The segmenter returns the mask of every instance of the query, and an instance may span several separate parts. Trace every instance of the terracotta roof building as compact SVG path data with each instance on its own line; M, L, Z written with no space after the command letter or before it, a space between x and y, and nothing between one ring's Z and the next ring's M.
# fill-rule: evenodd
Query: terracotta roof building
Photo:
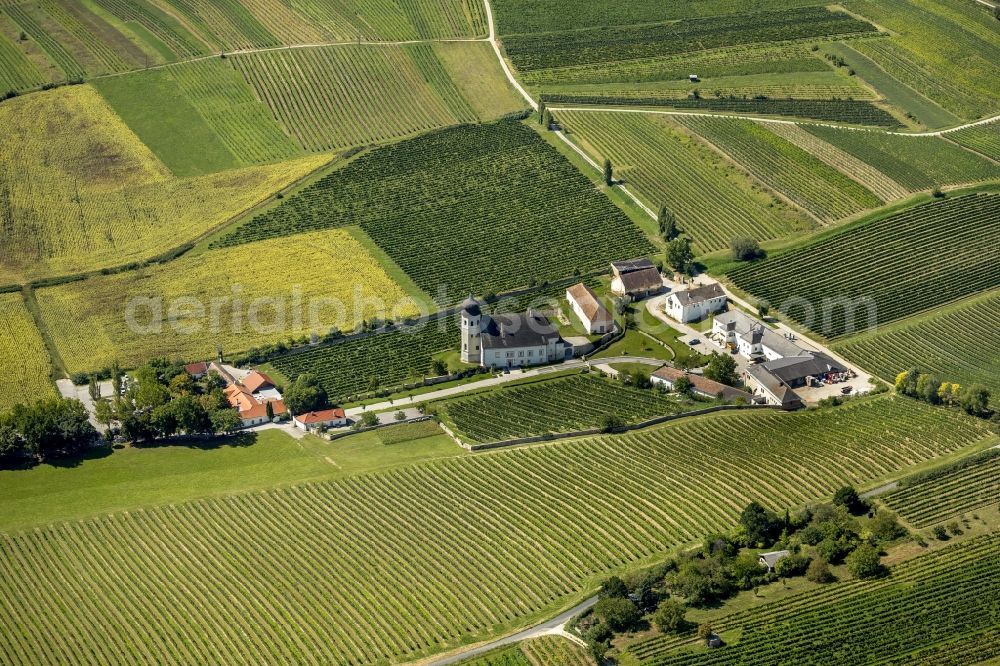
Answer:
M566 298L574 312L584 325L589 334L603 334L613 330L614 322L612 315L591 289L583 283L579 283L567 289Z
M742 399L749 403L753 401L753 396L749 393L741 390L709 379L704 376L685 372L669 366L665 366L651 374L651 381L655 384L660 384L672 389L676 381L685 375L691 383L693 392L698 395L714 399L720 397L724 400L731 401Z

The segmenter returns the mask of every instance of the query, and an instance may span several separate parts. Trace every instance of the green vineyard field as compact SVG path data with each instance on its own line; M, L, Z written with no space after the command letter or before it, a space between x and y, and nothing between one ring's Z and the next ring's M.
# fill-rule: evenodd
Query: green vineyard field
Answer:
M779 13L771 12L746 13L699 19L686 19L666 24L620 27L607 27L552 33L509 35L504 40L505 48L515 66L522 71L589 64L634 60L743 44L759 44L837 35L856 34L874 31L875 27L842 12L832 12L820 7L790 8Z
M572 105L665 107L686 110L786 116L894 128L899 126L899 122L891 115L870 102L861 100L813 99L761 99L746 97L701 98L657 96L597 95L546 93L541 96L548 105Z
M974 127L946 134L947 138L988 157L1000 162L1000 121L989 124Z
M923 528L1000 501L1000 450L993 449L939 469L904 480L898 489L880 498L904 519L916 527Z
M377 149L334 171L222 239L221 244L236 244L334 226L359 225L426 292L442 303L455 303L469 294L500 293L601 268L613 260L650 253L654 249L641 231L577 170L530 128L514 120L453 128Z
M886 327L872 333L848 339L834 346L837 351L888 381L893 381L898 373L913 368L938 374L942 378L965 386L976 383L984 384L995 392L1000 392L1000 314L1000 293L995 291L984 296Z
M972 183L985 180L1000 179L1000 166L959 147L940 137L902 136L879 132L861 132L805 124L804 129L842 150L880 170L888 177L914 191L931 189L938 186Z
M1000 248L995 241L1000 229L1000 194L974 194L921 205L908 210L850 228L823 239L735 270L728 275L738 287L768 302L813 331L834 338L864 331L950 302L957 299L1000 286Z
M46 82L46 78L28 58L18 45L8 39L0 31L0 94L4 94L8 91L19 91L41 85ZM0 28L8 19L0 13Z
M950 453L980 440L988 432L985 424L908 400L883 397L828 410L795 413L744 413L685 421L640 433L440 460L342 480L174 504L38 528L0 536L0 652L7 662L141 663L152 653L165 661L212 664L238 661L371 664L413 659L507 631L581 596L610 571L668 553L710 531L729 528L750 498L776 508L826 497L845 482L863 486L911 464Z
M351 45L301 49L234 56L231 60L275 116L301 145L308 150L331 150L382 142L439 127L478 119L426 44L411 48Z
M676 639L658 637L631 647L628 651L644 666L658 666L793 663L835 664L849 666L874 663L898 665L917 664L932 666L979 662L1000 656L1000 631L996 630L1000 612L1000 533L994 533L915 558L893 567L889 576L882 579L843 582L768 605L721 618L712 624L715 632L739 631L739 640L720 649L675 648Z
M698 403L662 394L653 389L640 389L623 385L619 382L595 376L572 376L500 389L470 397L443 402L441 411L451 423L459 436L468 441L484 443L554 433L575 431L600 427L605 416L615 416L627 423L638 423L655 417L708 407L713 403Z
M590 112L558 112L557 117L576 142L584 146L598 162L610 157L618 175L654 211L664 204L673 212L680 226L692 239L699 250L710 251L727 247L731 238L740 235L752 236L761 240L783 236L807 224L805 217L793 209L776 204L773 196L754 187L748 178L663 116Z
M674 119L698 134L730 156L766 184L816 216L821 222L832 222L869 208L877 207L882 203L876 196L857 182L767 129L764 125L749 120L698 117L694 116L675 116Z

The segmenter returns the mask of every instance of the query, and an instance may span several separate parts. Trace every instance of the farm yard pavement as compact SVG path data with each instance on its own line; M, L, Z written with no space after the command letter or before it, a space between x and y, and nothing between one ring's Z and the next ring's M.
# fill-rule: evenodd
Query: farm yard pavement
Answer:
M90 395L88 386L77 386L69 379L59 379L56 382L60 395L64 398L79 400L84 406L88 413L90 423L100 432L104 432L104 426L97 422L95 416L95 405L94 401ZM108 397L113 395L112 381L108 380L97 383L100 388L100 395Z
M698 331L692 327L675 321L667 316L664 310L664 303L670 292L682 286L668 279L664 279L664 284L668 290L666 294L646 300L646 309L658 319L683 332L682 341L687 342L692 339L698 339L699 343L691 348L705 354L724 351L724 349L711 341L706 333ZM855 371L858 376L850 382L855 394L866 393L872 389L872 375L820 343L805 336L781 322L772 321L771 322L777 332L794 336L795 344L807 350L821 352L829 356ZM808 403L817 402L823 398L841 395L842 384L832 384L814 388L802 388L796 390ZM745 300L735 295L722 284L707 275L699 275L692 286L698 286L716 283L725 291L729 300L752 314L757 308ZM736 354L738 371L742 372L746 366L745 360Z

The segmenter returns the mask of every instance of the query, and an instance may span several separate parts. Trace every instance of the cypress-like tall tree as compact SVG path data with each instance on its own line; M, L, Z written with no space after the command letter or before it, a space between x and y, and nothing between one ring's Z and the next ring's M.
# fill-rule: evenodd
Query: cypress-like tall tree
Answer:
M613 185L613 166L611 160L606 158L604 162L604 179L607 185L609 186Z

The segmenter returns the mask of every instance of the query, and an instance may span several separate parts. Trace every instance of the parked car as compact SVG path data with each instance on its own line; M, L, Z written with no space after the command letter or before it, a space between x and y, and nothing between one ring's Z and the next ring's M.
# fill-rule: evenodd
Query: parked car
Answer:
M849 394L853 391L853 387L851 386L844 386L846 387L842 387L841 392L843 394Z
M701 343L700 339L695 338L695 339L690 340L688 344L692 346L695 346Z

